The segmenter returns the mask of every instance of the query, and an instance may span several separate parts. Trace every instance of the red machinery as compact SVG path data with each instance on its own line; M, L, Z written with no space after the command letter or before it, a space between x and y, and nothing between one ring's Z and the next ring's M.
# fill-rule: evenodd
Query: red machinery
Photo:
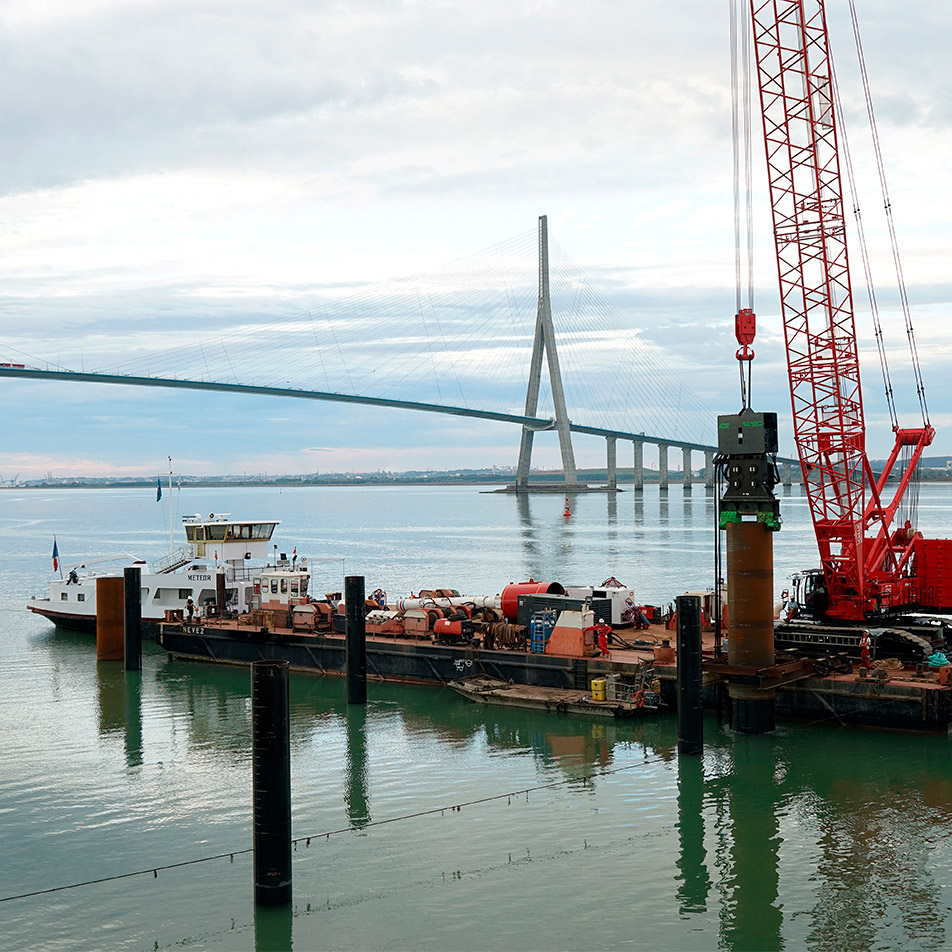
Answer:
M914 512L897 516L924 450L933 441L913 344L912 352L923 415L921 427L900 428L894 419L895 445L880 476L873 474L867 455L853 302L848 266L833 74L823 0L750 0L753 46L763 122L795 438L820 553L822 573L809 573L800 581L807 589L800 602L813 600L814 616L842 622L858 622L914 609L952 608L952 557L952 540L925 540L916 527ZM886 486L901 457L897 482Z

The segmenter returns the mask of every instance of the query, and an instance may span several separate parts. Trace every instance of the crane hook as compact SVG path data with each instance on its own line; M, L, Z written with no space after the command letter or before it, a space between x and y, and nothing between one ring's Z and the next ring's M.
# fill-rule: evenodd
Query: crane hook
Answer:
M736 353L736 359L740 361L751 361L755 355L754 351L748 347L753 343L756 333L756 316L753 310L749 308L744 308L739 310L735 316L735 336L738 343L742 345Z

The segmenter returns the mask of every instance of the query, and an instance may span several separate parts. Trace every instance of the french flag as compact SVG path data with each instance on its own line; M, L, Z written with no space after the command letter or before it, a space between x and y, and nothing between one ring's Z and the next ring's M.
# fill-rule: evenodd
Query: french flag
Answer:
M59 568L59 556L58 549L56 541L56 537L54 535L54 540L52 554L53 568L56 572Z

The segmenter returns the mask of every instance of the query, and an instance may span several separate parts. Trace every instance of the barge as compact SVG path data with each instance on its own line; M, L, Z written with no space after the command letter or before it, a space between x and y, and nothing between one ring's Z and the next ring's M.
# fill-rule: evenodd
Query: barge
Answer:
M650 671L645 670L647 684L631 684L619 691L613 675L593 681L593 690L589 692L574 690L527 686L485 677L476 677L450 682L449 686L462 696L477 703L603 718L628 718L659 709L660 682L650 681ZM603 687L610 686L608 690L598 690L599 681Z
M550 640L542 653L522 647L487 647L478 639L445 643L428 633L402 637L369 633L366 642L367 678L442 685L476 676L542 688L590 693L593 681L613 674L623 683L634 684L648 664L659 682L659 704L676 711L676 664L673 647L665 643L672 633L661 624L653 624L622 645L616 641L607 655L566 652L566 645ZM879 660L869 672L852 663L839 665L839 671L802 657L749 676L763 688L776 688L776 713L785 718L918 731L949 731L952 727L952 666L936 669L906 665L890 666ZM237 619L210 624L164 623L156 640L174 659L246 665L259 660L287 660L292 670L323 675L344 675L346 667L346 641L343 633L335 631L303 631L248 624ZM713 638L705 635L703 673L704 707L721 711L729 701L726 695L727 666L714 660ZM585 652L584 634L577 642Z

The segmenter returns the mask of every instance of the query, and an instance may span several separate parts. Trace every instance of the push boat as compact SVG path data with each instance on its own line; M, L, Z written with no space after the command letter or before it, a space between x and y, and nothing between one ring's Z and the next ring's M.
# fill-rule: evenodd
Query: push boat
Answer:
M96 587L99 578L121 576L128 566L140 568L143 635L154 638L161 623L194 617L208 618L227 613L244 613L256 610L272 591L289 599L307 599L310 573L306 559L281 555L267 561L272 551L271 539L280 520L235 520L230 513L211 513L206 517L199 514L182 517L186 544L150 564L129 554L87 560L63 567L62 577L50 580L48 597L32 597L27 604L28 610L45 617L59 628L95 634L97 612Z

